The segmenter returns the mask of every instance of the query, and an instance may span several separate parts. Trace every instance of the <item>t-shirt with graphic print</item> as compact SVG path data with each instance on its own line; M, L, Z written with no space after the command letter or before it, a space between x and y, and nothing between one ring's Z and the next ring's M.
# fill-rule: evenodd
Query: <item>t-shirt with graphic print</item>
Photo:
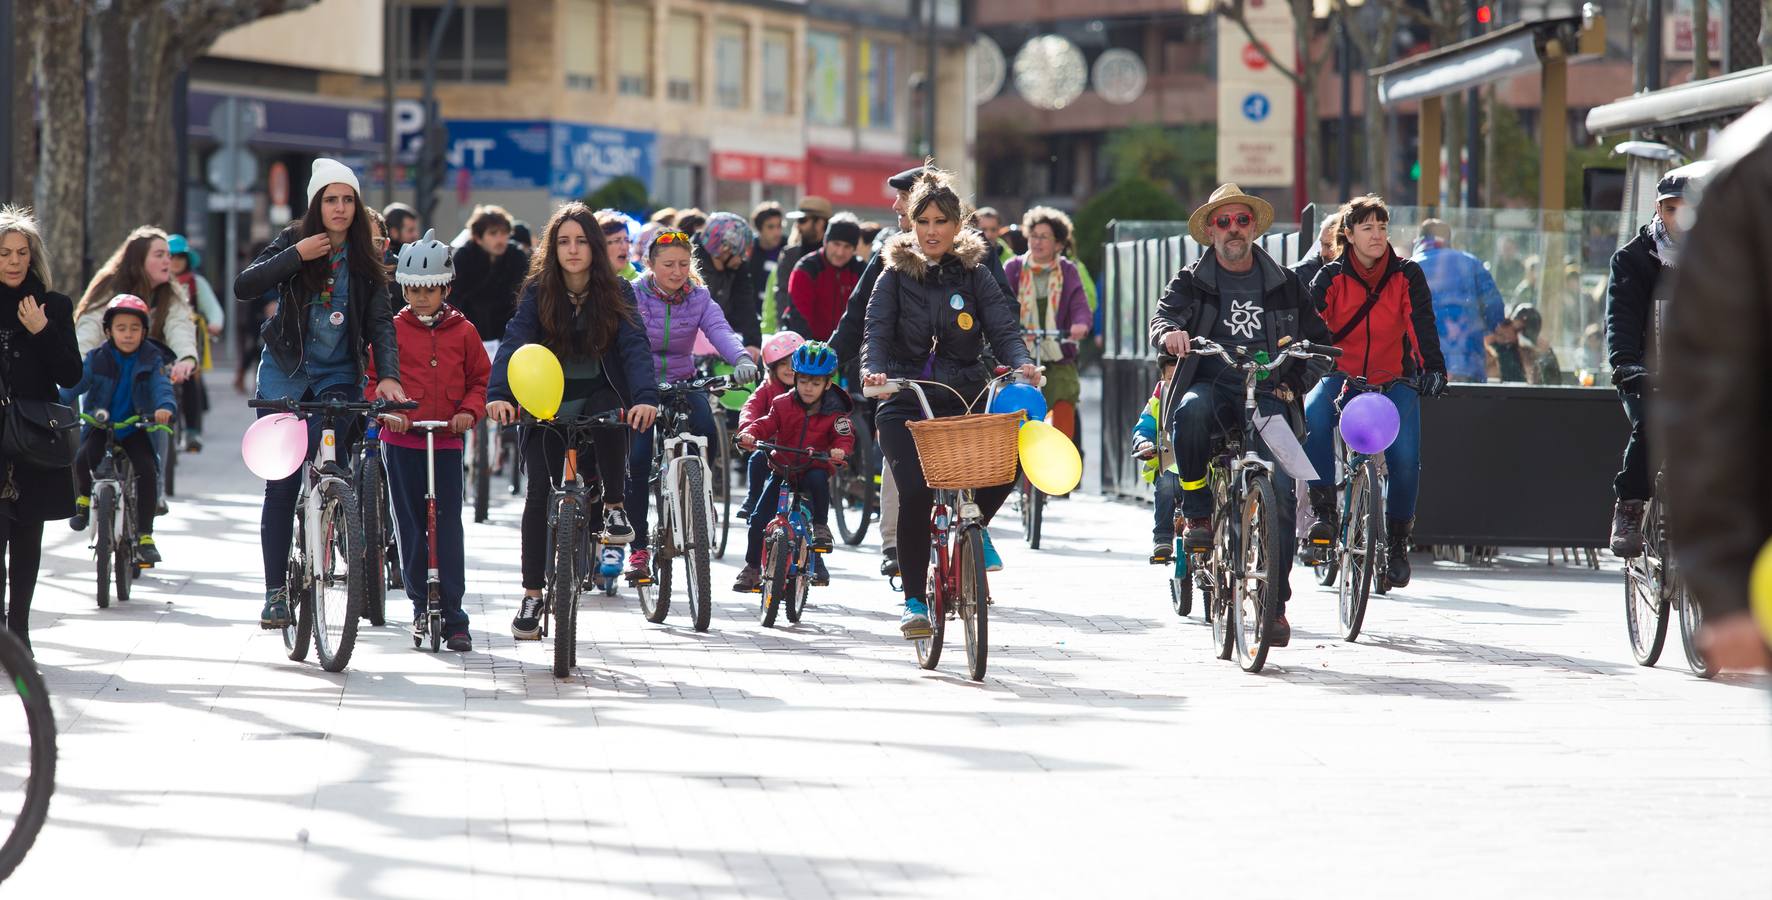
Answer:
M1216 274L1219 297L1217 316L1206 335L1234 355L1238 347L1245 347L1252 353L1267 346L1265 331L1263 278L1260 267L1256 266L1245 272L1231 272L1220 266ZM1225 362L1215 357L1203 357L1199 371L1201 377L1216 379L1226 367Z

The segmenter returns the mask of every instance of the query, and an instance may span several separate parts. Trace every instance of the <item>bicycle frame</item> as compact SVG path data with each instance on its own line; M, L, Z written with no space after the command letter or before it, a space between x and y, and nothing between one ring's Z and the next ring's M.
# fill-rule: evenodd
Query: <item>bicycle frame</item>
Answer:
M663 532L669 536L670 547L653 547L655 552L662 551L677 553L685 549L684 537L688 532L688 498L680 494L679 485L686 483L682 471L692 457L705 469L702 484L709 534L716 530L711 479L725 473L715 473L709 465L708 439L693 433L690 427L689 397L696 394L722 391L731 384L725 376L713 376L660 385L668 420L657 426L649 482L658 485L661 502L659 513L661 524L669 524Z

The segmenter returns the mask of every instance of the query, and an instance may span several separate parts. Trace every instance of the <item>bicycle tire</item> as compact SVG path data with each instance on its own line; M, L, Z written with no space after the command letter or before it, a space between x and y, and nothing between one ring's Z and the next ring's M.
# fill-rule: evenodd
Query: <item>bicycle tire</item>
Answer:
M313 622L313 611L311 593L308 587L306 572L298 548L304 546L303 528L299 524L300 517L298 503L298 525L294 533L286 580L287 603L291 617L290 622L281 629L287 656L292 661L302 661L306 659L312 642Z
M874 485L870 445L872 440L865 428L855 428L855 450L846 458L846 465L837 468L831 479L832 503L836 515L838 531L846 545L858 546L864 541L873 517L877 501Z
M792 588L789 592L787 597L786 616L790 624L798 624L802 619L808 598L811 581L811 575L809 571L800 571L794 576Z
M335 480L324 480L320 485L320 523L324 540L321 559L310 562L316 572L310 586L314 628L314 642L317 659L324 671L337 673L346 668L353 653L362 607L366 573L360 565L355 543L363 538L360 508L351 485ZM341 563L345 568L341 579L336 569Z
M923 670L934 670L938 666L944 645L948 604L952 601L947 596L944 578L946 573L941 564L940 554L931 552L930 572L926 590L928 596L925 600L930 624L930 636L913 641L919 665Z
M1627 633L1635 660L1642 666L1655 667L1664 648L1667 635L1671 593L1665 581L1668 571L1659 518L1660 507L1653 498L1647 506L1644 516L1645 547L1642 553L1625 561L1624 593Z
M48 691L24 642L11 633L0 634L0 665L23 705L29 739L29 771L23 792L24 802L4 843L0 845L0 883L10 876L31 849L45 822L54 790L57 759L57 736L53 710Z
M114 541L112 572L117 600L121 603L130 601L132 582L139 572L135 557L135 550L138 538L131 524L135 511L132 505L125 500L117 506L117 530L121 531L121 539Z
M708 500L704 492L704 474L700 458L691 458L684 461L680 471L685 475L681 487L687 502L688 538L684 556L686 588L694 632L707 632L711 622L711 576L709 520L709 511L703 507Z
M1211 595L1206 600L1207 614L1211 627L1212 646L1217 659L1229 660L1234 650L1234 623L1231 609L1234 593L1232 577L1236 544L1229 513L1230 502L1223 492L1214 492L1218 494L1213 516L1214 530L1213 551L1207 562L1209 579L1212 585Z
M113 534L115 510L114 489L108 485L100 485L93 493L91 506L97 580L96 589L96 605L102 609L109 608L111 601L113 546L115 539Z
M577 594L577 575L575 571L578 536L576 505L562 501L556 508L553 548L554 564L547 582L546 598L553 618L553 636L552 671L555 678L569 678L576 633L575 613Z
M1271 622L1277 602L1277 588L1271 575L1278 559L1277 552L1283 552L1276 520L1278 506L1274 486L1264 473L1250 476L1249 485L1239 505L1238 562L1235 571L1236 583L1232 607L1237 659L1240 668L1249 673L1259 673L1264 666L1271 646Z
M1188 567L1189 560L1183 540L1177 539L1172 541L1174 560L1170 565L1170 585L1172 610L1180 617L1186 617L1191 614L1194 596L1194 586L1191 572Z
M784 532L778 530L766 540L763 563L764 575L760 603L760 618L762 627L773 628L785 597L790 590L792 542Z
M1028 516L1029 525L1026 534L1026 541L1029 549L1039 550L1042 538L1043 526L1043 512L1045 504L1045 495L1030 482L1027 487L1029 511Z
M727 552L731 525L732 469L734 462L745 457L732 452L726 420L724 414L715 414L715 439L708 452L709 471L713 476L711 484L714 514L711 555L715 559L724 559Z
M988 580L982 550L982 527L975 524L964 529L956 546L957 586L957 610L963 626L968 674L971 681L982 681L986 672L988 652L988 627L989 595Z
M385 476L379 459L364 458L361 462L358 497L361 508L363 570L365 574L363 614L373 627L385 626L387 583L385 572L387 563L387 522L383 519L384 508Z
M180 448L183 433L182 424L175 432L166 436L168 449L163 465L164 469L164 490L166 497L177 497L175 489L178 456L182 452Z
M491 441L496 439L496 427L489 424L491 420L484 420L480 426L475 428L471 436L474 446L472 459L473 475L473 510L474 522L483 523L488 521L491 489ZM488 436L490 430L492 437Z
M1698 638L1702 630L1704 617L1702 607L1691 595L1688 589L1676 580L1674 585L1675 603L1679 607L1682 645L1690 668L1697 677L1708 680L1715 677L1719 670L1717 666L1706 658L1698 644Z
M1349 484L1348 506L1335 554L1338 558L1337 597L1338 621L1343 641L1354 642L1359 636L1367 609L1378 555L1376 543L1383 532L1382 512L1377 508L1375 476L1377 468L1369 461L1360 467Z

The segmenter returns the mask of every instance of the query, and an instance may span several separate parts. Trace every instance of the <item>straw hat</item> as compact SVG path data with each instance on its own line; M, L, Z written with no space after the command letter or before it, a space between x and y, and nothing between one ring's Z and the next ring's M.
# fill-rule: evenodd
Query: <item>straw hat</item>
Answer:
M1234 204L1243 204L1249 206L1255 217L1253 237L1257 237L1266 232L1273 224L1274 212L1271 204L1261 198L1246 194L1235 184L1227 183L1216 189L1210 197L1207 203L1194 211L1189 220L1189 233L1198 244L1210 245L1206 230L1207 221L1223 206Z

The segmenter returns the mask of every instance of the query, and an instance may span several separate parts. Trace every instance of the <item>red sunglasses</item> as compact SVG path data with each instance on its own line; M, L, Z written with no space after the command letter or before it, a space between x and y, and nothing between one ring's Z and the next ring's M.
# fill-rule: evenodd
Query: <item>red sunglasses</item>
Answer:
M1253 220L1252 216L1246 214L1237 214L1234 218L1235 224L1240 228L1247 228L1252 224ZM1233 221L1233 217L1229 215L1219 215L1215 220L1216 228L1223 229L1229 228Z

